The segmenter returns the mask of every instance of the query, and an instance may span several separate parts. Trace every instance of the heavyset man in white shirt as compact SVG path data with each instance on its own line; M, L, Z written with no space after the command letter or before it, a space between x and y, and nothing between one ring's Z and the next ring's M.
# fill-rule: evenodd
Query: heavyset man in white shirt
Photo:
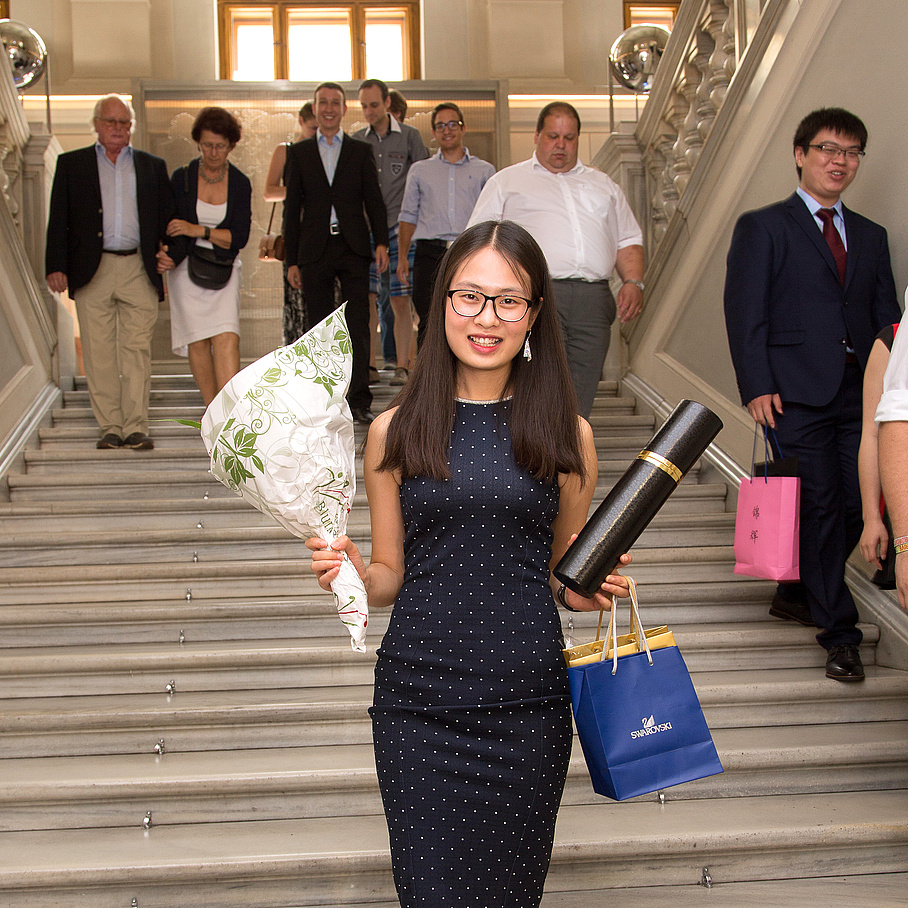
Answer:
M556 298L567 355L581 415L589 416L609 344L611 324L616 314L624 322L636 317L642 309L644 260L641 231L621 189L607 175L578 161L580 118L575 108L564 102L553 102L540 111L534 137L536 149L532 158L504 169L488 180L473 210L468 226L487 220L512 220L530 231L544 252L555 284ZM609 286L609 277L616 268L623 282L616 303Z

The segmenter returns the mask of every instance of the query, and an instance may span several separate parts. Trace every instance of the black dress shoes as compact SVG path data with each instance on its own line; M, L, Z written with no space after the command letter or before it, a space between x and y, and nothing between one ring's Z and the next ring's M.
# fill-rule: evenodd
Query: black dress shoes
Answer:
M155 447L152 439L144 433L140 432L133 432L123 440L123 446L134 450L151 450Z
M807 627L816 627L806 600L798 598L784 599L777 591L768 610L771 616L787 620L793 620Z
M357 423L367 425L371 424L374 420L375 416L370 409L366 408L355 407L350 409L353 420Z
M123 447L123 441L121 437L113 433L107 433L97 442L96 447L98 449L113 449Z
M830 647L828 652L826 664L826 677L845 682L864 681L865 675L859 651L858 646L847 644Z

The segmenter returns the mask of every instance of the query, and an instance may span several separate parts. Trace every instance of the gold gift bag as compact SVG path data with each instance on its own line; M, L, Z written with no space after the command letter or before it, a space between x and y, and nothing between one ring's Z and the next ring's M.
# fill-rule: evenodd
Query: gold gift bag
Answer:
M622 656L638 652L644 648L641 644L641 633L645 636L649 649L658 649L676 645L671 631L666 625L643 630L636 607L631 607L630 634L614 635L614 643L617 647L617 656ZM601 631L604 609L600 609L596 638L593 642L562 649L568 667L573 667L613 658L615 649L610 640L614 621L610 621L609 631L605 640L601 639ZM636 585L632 578L628 577L632 598L636 604ZM616 604L613 596L613 615ZM603 652L608 642L608 649Z

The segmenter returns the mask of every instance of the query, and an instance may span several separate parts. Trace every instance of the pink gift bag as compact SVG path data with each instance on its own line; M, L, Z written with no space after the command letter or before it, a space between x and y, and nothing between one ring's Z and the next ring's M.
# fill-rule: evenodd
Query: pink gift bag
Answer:
M769 439L764 428L764 446L766 450L766 462L754 465L752 458L751 476L740 480L735 525L734 553L736 560L734 573L777 581L799 581L800 479L795 475L798 462L793 458L769 462ZM759 427L755 426L755 445Z

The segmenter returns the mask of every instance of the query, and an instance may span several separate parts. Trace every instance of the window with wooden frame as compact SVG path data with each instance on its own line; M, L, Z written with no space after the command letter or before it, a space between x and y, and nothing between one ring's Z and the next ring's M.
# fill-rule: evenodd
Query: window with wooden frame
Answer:
M371 78L394 82L421 78L419 43L419 1L415 0L352 0L332 3L284 0L273 2L218 0L220 78L240 81L269 81L277 79L320 82L328 80L340 82Z
M659 25L671 31L673 27L680 3L669 0L624 0L624 28L626 29L634 25L647 24Z

